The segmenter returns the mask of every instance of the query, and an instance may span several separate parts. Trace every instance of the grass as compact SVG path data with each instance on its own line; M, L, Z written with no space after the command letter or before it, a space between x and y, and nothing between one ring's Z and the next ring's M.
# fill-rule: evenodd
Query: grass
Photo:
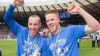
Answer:
M15 55L16 51L16 41L12 40L0 40L0 47L2 50L2 56L16 56L16 53Z
M100 49L94 48L91 47L91 40L83 40L80 42L80 46L79 51L80 56L100 56ZM16 56L16 41L10 40L0 40L0 48L2 48L2 56Z
M91 40L83 40L80 42L80 46L79 51L80 56L100 56L100 49L94 48L92 48L92 45ZM96 46L97 48L97 45Z

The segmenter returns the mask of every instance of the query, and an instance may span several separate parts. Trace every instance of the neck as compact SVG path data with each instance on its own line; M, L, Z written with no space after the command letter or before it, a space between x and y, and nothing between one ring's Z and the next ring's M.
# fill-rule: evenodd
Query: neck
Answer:
M30 33L29 32L30 36L34 36L34 37L38 34L36 33L34 34Z
M58 33L59 33L60 29L60 24L57 29L53 32L51 33L54 34L54 35Z

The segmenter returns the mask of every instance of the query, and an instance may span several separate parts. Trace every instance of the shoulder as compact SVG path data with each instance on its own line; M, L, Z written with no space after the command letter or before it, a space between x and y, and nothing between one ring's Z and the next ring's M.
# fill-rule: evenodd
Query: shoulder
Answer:
M86 25L71 25L67 27L64 28L67 29L76 29L81 28L85 28Z
M24 31L28 31L28 28L26 27L21 26L23 32Z
M85 27L87 25L71 25L67 27L74 28L81 27Z
M46 40L43 36L39 34L38 38L39 38L40 41L46 41Z
M27 27L21 27L20 30L21 33L25 33L29 31Z

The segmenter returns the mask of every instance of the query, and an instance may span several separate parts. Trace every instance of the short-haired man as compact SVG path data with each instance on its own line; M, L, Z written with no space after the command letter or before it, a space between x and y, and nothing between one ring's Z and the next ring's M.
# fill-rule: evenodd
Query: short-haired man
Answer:
M46 22L48 27L51 32L51 36L50 34L48 41L48 45L52 54L52 56L78 56L78 47L77 42L78 38L82 38L82 37L86 35L84 34L90 34L88 33L96 32L100 27L100 25L97 20L94 19L96 18L94 18L85 11L77 4L74 2L72 2L70 6L69 6L67 10L68 10L68 13L77 13L83 17L87 24L88 25L82 25L84 26L78 25L73 25L66 27L61 27L59 21L60 23L60 19L58 15L58 14L59 13L54 10L50 10L45 13Z
M49 56L47 53L47 48L48 50L47 46L46 41L42 36L38 34L38 32L41 26L41 21L39 16L35 15L30 16L28 20L28 28L22 26L15 21L13 20L12 16L16 5L22 5L24 2L24 0L14 0L12 4L11 6L10 4L10 6L6 13L5 12L4 20L8 25L11 31L17 38L17 52L16 56Z

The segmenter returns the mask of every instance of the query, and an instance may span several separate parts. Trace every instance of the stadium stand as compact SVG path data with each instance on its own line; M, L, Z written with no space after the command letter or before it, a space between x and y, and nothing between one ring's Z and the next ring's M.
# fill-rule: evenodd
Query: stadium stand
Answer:
M65 14L66 16L65 10L67 12L66 8L69 6L66 6L70 3L61 3L59 4L46 5L36 6L24 6L16 7L15 12L14 10L14 15L13 16L16 21L24 26L27 26L27 21L29 16L33 14L36 14L40 16L42 21L43 26L42 27L46 26L45 19L44 15L45 11L50 10L57 10L59 12L59 16L61 12L60 12L62 9L63 13L65 13L62 18L61 20L61 24L62 26L66 26L67 24L71 25L69 24L77 24L75 25L79 24L83 24L81 25L85 24L84 20L83 20L79 18L83 18L79 16L81 15L75 14L67 14L67 17L64 17ZM100 10L100 5L99 7L100 3L100 0L77 0L75 1L83 7L81 8L83 8L93 16L100 22L100 12L99 14ZM3 36L10 33L9 30L9 28L8 27L5 27L6 23L4 22L3 17L5 13L8 8L8 6L0 6L0 38L3 37L5 37ZM8 28L6 31L5 28L7 28ZM2 28L2 24L3 26L4 28ZM76 19L71 19L74 18ZM59 17L61 17L60 15Z

